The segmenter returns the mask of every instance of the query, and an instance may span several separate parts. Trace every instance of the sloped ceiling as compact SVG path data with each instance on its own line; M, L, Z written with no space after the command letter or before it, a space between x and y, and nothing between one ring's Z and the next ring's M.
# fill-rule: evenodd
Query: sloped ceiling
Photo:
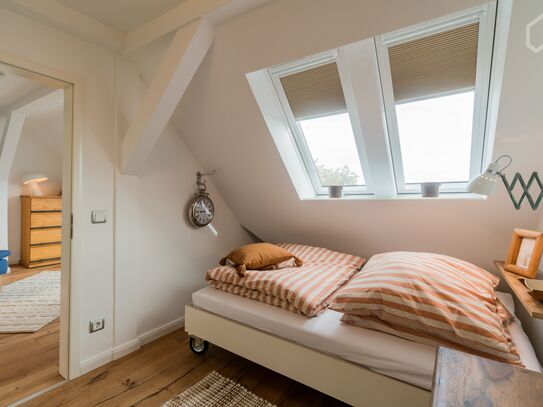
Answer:
M48 107L30 114L25 120L24 127L24 131L28 130L42 143L48 146L48 147L57 157L61 158L63 153L64 139L64 134L63 125L64 127L63 112L62 93L60 93L60 103L55 106L48 106Z
M121 32L130 30L155 18L184 2L186 0L117 0L113 1L109 0L56 0L59 2L108 26Z
M265 240L300 242L324 246L365 256L385 251L410 250L440 252L463 258L490 269L493 258L504 258L513 227L535 228L541 215L526 208L516 212L502 187L497 196L486 200L402 200L380 201L347 200L331 201L300 201L294 189L245 78L246 73L295 59L477 5L482 1L470 0L448 1L412 0L407 8L405 0L370 1L342 0L341 7L333 0L279 0L221 25L217 30L215 43L173 116L172 122L194 154L206 168L218 170L213 180L243 225ZM506 70L495 154L508 153L513 155L514 163L508 174L518 170L527 174L541 166L540 153L543 147L541 114L534 110L543 91L539 73L543 68L543 64L523 46L523 27L520 22L513 25L509 59ZM527 105L531 97L534 103L533 108L519 110L519 99Z
M11 105L29 96L43 87L42 85L34 81L0 71L0 110L3 110L7 108Z

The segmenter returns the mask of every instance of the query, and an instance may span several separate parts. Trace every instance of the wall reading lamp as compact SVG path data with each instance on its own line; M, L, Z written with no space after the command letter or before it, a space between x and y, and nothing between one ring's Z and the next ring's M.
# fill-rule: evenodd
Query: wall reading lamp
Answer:
M487 169L483 173L471 180L465 191L487 196L495 194L500 177L503 182L508 193L516 209L520 209L523 202L526 198L533 210L537 210L543 199L543 184L540 179L537 172L534 171L526 183L521 174L517 172L514 176L511 183L508 182L503 172L512 162L512 158L508 155L502 155L493 162L488 165ZM537 183L539 190L539 195L535 198L530 194L530 189L534 183ZM513 192L518 182L522 189L522 194L518 200L514 197ZM504 159L509 160L506 164L500 167L499 162Z

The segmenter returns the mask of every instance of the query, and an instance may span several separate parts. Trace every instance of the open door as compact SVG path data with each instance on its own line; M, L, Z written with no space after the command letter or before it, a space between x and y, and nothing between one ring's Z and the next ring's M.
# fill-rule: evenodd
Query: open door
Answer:
M7 260L10 267L9 273L1 276L3 287L0 293L0 302L4 309L13 309L11 321L0 317L0 359L2 358L0 377L3 385L0 389L0 404L10 404L69 378L70 326L70 286L72 223L72 177L74 93L73 84L5 63L0 62L0 250L9 249L11 253ZM34 312L26 313L18 300L25 301L26 307L36 307ZM1 346L6 346L6 351L2 351Z

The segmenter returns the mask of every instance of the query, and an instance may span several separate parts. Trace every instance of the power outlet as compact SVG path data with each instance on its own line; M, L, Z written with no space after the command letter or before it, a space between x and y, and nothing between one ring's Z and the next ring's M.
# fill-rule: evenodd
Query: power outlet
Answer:
M104 318L100 318L102 319L97 319L89 322L89 332L92 333L102 330L105 326L105 322Z

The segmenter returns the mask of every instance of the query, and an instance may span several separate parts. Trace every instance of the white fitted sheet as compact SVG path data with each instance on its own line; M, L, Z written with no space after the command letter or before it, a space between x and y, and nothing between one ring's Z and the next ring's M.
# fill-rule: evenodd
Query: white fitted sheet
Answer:
M418 343L380 332L340 323L342 314L331 310L326 311L318 317L310 318L269 305L221 291L211 287L206 287L192 294L194 306L303 345L347 360L394 378L430 390L432 385L436 348L428 345ZM528 369L541 371L541 367L536 357L532 346L517 319L509 327L511 335L523 362ZM510 294L498 293L503 303L514 313Z

